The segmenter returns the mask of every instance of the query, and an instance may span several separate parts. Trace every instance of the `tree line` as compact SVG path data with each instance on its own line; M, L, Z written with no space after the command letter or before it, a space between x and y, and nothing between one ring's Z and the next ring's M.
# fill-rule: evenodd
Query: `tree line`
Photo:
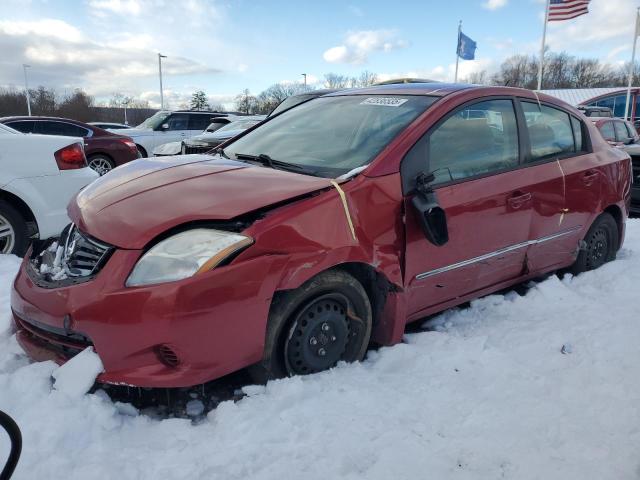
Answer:
M628 83L628 76L630 64L615 66L601 62L597 59L585 58L579 58L563 52L559 53L548 53L544 56L542 89L562 89L585 88L614 87L626 87ZM498 85L533 89L537 89L538 70L540 63L539 57L532 55L515 55L506 59L501 65L498 71L491 75L486 70L472 74L463 81L469 83L488 85ZM635 64L633 85L638 86L640 82L640 64Z
M29 89L29 96L32 115L68 118L86 122L92 121L115 122L123 123L124 119L124 109L127 108L127 119L129 124L136 126L158 110L150 108L148 102L133 99L116 93L107 104L99 105L92 96L80 89L60 94L53 89L40 86L34 89ZM0 117L4 116L27 115L28 111L24 90L18 90L14 88L0 89Z

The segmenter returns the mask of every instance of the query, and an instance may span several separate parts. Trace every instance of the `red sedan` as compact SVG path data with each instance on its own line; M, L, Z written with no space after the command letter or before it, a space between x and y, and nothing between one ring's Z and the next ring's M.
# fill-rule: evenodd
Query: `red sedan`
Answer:
M270 119L219 148L214 156L189 156L141 160L118 169L84 189L68 207L73 224L65 230L58 244L36 244L24 260L14 285L11 302L20 344L35 359L54 359L60 363L91 345L105 364L99 382L150 387L177 387L197 385L249 366L258 379L317 372L333 367L339 361L361 361L371 341L385 346L400 342L407 323L548 272L566 268L575 274L596 268L614 259L623 242L630 198L631 166L628 154L610 147L579 111L556 99L521 89L428 83L393 85L338 92L314 99Z
M126 136L109 132L99 127L74 120L62 118L41 116L21 117L0 117L0 122L23 133L30 133L52 135L59 135L75 137L82 137L84 141L85 152L89 166L99 174L103 175L117 166L127 163L139 157L137 148L132 139Z

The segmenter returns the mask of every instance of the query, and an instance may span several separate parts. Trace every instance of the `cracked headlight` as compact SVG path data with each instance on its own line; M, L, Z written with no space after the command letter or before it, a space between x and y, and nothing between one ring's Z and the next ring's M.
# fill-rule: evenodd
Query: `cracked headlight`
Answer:
M199 228L186 231L172 236L156 244L139 259L126 282L126 286L130 287L170 282L190 277L213 269L229 256L252 243L254 239L240 234L212 229Z

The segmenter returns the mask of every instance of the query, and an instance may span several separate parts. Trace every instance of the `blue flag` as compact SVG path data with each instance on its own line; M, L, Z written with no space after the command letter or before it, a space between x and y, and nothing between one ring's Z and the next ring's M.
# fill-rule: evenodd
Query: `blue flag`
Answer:
M475 51L477 47L477 43L467 36L460 32L459 36L457 53L459 57L465 60L475 60Z

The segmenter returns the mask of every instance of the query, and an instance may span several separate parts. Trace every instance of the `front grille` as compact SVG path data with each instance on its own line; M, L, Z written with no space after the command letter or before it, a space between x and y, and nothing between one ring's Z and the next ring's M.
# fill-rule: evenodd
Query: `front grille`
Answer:
M76 277L83 277L92 275L101 267L103 262L110 251L111 247L88 237L78 230L76 226L72 224L64 240L63 249L63 260L67 267L69 276Z
M33 340L45 348L59 354L68 359L79 353L87 347L93 346L92 341L85 335L77 332L49 326L25 317L19 315L14 311L12 311L17 330L25 333Z
M74 224L70 224L62 233L59 239L34 242L27 270L30 277L35 283L44 288L55 288L84 282L93 278L100 270L114 251L114 247L103 243L81 232Z

